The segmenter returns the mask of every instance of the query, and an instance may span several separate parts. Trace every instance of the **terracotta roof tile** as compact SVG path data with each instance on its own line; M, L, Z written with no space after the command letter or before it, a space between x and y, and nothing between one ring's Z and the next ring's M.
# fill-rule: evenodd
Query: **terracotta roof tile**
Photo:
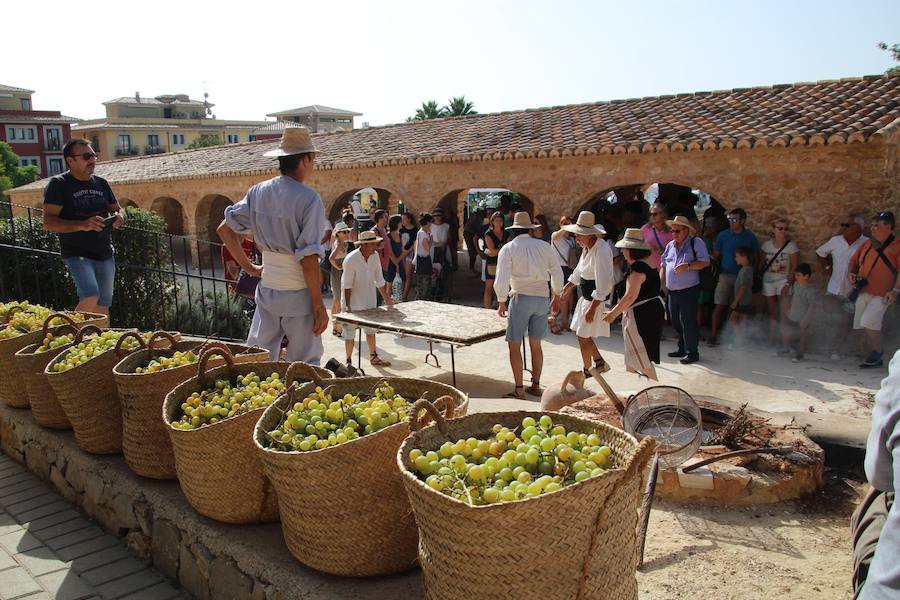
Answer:
M900 122L900 76L871 76L835 81L686 94L436 119L313 136L320 153L317 169L337 169L387 164L550 157L589 154L616 154L681 150L748 149L758 147L861 142ZM99 163L96 173L112 182L175 179L274 172L276 162L261 155L278 144L275 139ZM42 187L44 182L36 182L26 187Z
M22 88L0 84L0 92L26 93L31 94L35 91Z

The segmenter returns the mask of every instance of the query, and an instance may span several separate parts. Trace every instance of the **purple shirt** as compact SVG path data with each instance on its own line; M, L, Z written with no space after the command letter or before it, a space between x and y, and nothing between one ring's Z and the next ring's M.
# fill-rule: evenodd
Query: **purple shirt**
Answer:
M675 267L680 264L698 261L709 262L709 255L705 242L700 238L689 236L682 247L678 248L675 240L668 243L662 256L661 266L665 268L665 281L667 289L675 291L687 289L699 285L700 281L699 271L691 270L681 273L675 271Z

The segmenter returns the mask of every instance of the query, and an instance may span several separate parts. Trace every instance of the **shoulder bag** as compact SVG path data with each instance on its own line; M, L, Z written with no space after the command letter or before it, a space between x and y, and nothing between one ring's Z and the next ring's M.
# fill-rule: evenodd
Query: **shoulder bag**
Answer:
M755 273L754 275L752 287L752 293L758 293L762 291L763 287L763 277L766 271L770 268L773 263L787 246L791 242L788 239L784 244L766 264L764 268L759 273Z
M712 293L714 292L717 284L719 271L718 268L711 259L708 266L698 271L701 291ZM695 236L691 236L691 249L695 260L699 260L696 252L695 243L698 238Z

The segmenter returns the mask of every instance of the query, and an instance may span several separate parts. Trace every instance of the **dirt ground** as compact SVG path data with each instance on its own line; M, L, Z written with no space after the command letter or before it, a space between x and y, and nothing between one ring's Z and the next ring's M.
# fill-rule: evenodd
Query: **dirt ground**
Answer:
M865 490L865 484L846 478L847 474L830 471L826 475L826 487L817 494L806 499L758 507L727 509L683 506L660 502L656 503L652 512L645 553L645 564L638 574L640 600L662 600L684 598L712 598L724 600L757 600L761 598L789 598L799 600L847 599L851 590L850 575L852 566L849 521L852 512Z

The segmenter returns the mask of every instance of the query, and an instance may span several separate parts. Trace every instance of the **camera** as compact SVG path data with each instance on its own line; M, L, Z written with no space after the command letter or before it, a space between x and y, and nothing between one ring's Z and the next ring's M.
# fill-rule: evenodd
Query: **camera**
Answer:
M869 283L867 278L861 277L856 277L858 278L854 281L853 288L848 295L848 300L852 302L856 301L860 293Z

